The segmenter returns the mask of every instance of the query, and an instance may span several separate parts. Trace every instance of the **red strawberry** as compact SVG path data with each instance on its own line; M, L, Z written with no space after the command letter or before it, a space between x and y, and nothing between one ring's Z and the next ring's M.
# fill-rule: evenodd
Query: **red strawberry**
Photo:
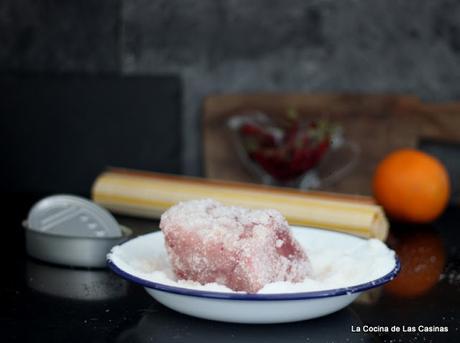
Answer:
M298 134L299 128L299 123L298 121L294 121L284 135L284 143L288 145L293 145L296 140Z
M258 145L263 146L271 147L275 145L275 139L271 133L262 128L255 124L249 123L245 123L239 128L240 134L244 137L251 137L257 141Z
M251 136L259 134L262 132L262 129L256 125L249 123L244 123L239 129L239 130L241 134Z
M282 141L277 143L275 136L275 128L266 129L254 123L247 123L241 126L240 133L244 139L246 150L248 151L249 157L271 176L279 181L288 181L300 176L315 166L321 159L329 147L330 132L331 128L329 124L325 122L312 122L308 124L302 123L297 116L292 116L283 126Z

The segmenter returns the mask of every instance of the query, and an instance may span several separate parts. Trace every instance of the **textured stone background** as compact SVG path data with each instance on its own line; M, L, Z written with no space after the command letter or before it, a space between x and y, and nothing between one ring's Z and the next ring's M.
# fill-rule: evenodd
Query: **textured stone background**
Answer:
M176 73L182 76L184 87L184 164L186 173L197 174L200 170L199 110L202 97L208 93L263 90L348 91L413 93L427 100L460 100L460 1L444 0L342 0L264 0L90 0L86 1L30 0L1 0L0 5L0 70L14 70L116 72L131 74L153 74Z
M121 65L120 40L120 33L121 25L119 0L96 0L74 1L44 0L0 0L0 70L58 72L99 72L118 71Z

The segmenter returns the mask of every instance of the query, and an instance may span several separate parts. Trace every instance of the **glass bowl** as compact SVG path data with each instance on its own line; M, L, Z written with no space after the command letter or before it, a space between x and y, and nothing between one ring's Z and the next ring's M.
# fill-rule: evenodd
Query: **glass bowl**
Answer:
M269 185L293 187L304 189L315 189L328 186L338 181L344 177L353 169L358 159L360 150L358 145L345 139L341 127L327 120L310 120L301 118L294 112L284 117L274 118L262 112L255 111L231 116L227 121L227 126L231 133L232 141L239 159L247 171L261 183Z

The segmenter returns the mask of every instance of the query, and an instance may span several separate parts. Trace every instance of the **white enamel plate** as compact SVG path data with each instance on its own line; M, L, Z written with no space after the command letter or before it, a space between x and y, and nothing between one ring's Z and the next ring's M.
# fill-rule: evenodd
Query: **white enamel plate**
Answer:
M118 275L144 287L149 294L160 303L179 312L196 317L227 322L248 323L283 323L310 319L326 315L344 308L356 299L363 291L380 286L392 280L399 273L400 265L398 258L392 255L388 261L388 254L383 267L375 268L373 259L378 260L380 256L365 254L360 258L358 248L366 243L365 239L343 233L309 228L292 227L292 233L309 254L313 267L321 265L318 256L322 254L322 247L327 247L328 252L343 252L338 263L343 265L349 257L348 252L356 258L364 261L372 272L368 278L364 277L365 282L351 282L345 285L339 282L337 287L330 287L330 283L323 288L299 287L283 292L266 291L262 293L250 294L238 292L209 290L204 287L193 287L171 280L155 279L144 269L135 267L142 261L155 266L155 260L161 255L165 256L164 240L161 232L154 232L131 240L114 248L108 256L108 266ZM352 263L348 268L350 273L355 274Z

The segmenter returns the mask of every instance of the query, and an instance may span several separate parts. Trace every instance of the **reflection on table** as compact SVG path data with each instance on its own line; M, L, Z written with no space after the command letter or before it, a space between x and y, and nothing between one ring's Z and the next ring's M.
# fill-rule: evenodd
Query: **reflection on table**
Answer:
M399 275L391 282L385 286L385 291L396 296L408 298L415 298L427 293L431 289L439 282L441 274L444 268L446 259L446 252L439 233L431 227L406 227L400 231L396 225L389 239L390 244L396 252L400 259L401 263L401 270Z
M154 302L149 308L144 315L134 327L122 332L117 339L117 343L139 342L168 342L172 341L179 342L252 342L256 340L266 342L324 342L333 341L337 342L356 341L364 342L373 341L372 335L362 333L351 333L351 326L362 326L362 322L352 309L348 308L327 316L312 320L286 324L266 325L256 325L232 324L199 319L180 314L170 310Z
M45 294L69 299L89 301L100 301L120 297L125 295L128 289L127 282L105 269L83 269L67 268L53 265L30 259L26 261L26 282L28 287Z

